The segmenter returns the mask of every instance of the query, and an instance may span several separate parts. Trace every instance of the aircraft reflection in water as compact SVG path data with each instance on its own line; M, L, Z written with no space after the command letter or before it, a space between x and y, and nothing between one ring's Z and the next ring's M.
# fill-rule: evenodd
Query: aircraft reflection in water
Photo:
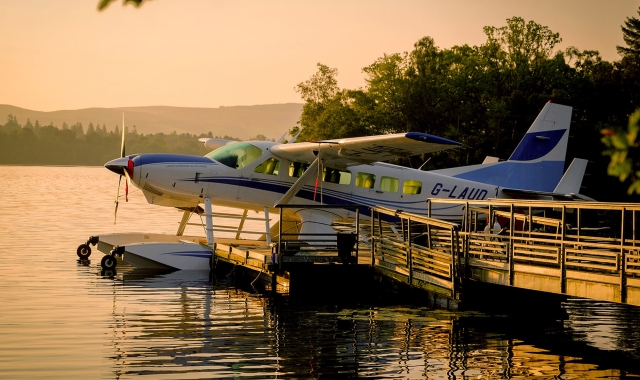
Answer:
M559 347L567 348L572 332L555 323L523 321L529 325L528 332L522 332L522 321L513 321L506 317L493 317L473 312L450 312L425 308L375 307L340 308L315 305L286 298L267 298L231 288L228 283L211 283L206 272L197 277L182 271L158 275L141 274L134 271L122 273L122 285L114 288L113 329L114 360L113 371L117 374L131 374L184 376L196 378L255 377L305 377L328 378L349 376L463 378L476 377L507 378L523 376L536 376L566 378L579 377L618 378L625 375L616 369L599 369L597 353L586 359L568 352L557 353ZM573 342L578 346L576 353L584 353L585 344ZM119 297L124 299L125 309L118 306ZM510 330L509 324L516 324L521 328Z

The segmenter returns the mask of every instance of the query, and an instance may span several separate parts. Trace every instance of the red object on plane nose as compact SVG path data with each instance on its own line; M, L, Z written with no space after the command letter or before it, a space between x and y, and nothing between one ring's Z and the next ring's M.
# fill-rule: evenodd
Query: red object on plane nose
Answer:
M127 168L126 169L131 179L133 177L134 169L134 164L132 159L129 159L127 164Z

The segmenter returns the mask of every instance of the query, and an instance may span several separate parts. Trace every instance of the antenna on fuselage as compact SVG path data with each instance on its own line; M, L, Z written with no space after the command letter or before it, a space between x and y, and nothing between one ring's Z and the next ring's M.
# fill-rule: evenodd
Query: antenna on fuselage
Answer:
M422 170L423 167L429 162L432 157L431 155L418 169L418 170Z
M299 131L292 139L292 140L287 143L294 143L297 139L299 135L300 135L302 131Z

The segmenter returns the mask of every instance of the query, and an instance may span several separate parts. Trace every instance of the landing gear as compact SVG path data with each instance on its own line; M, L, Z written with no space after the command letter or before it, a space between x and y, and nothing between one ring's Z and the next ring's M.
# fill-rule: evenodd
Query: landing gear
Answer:
M110 270L115 270L115 269L117 265L117 261L115 257L111 255L106 255L102 258L101 262L101 266L104 271Z
M104 256L101 261L101 266L103 270L115 270L117 263L117 257L121 257L125 251L125 246L114 246L110 253Z
M81 260L85 260L88 259L91 254L91 247L87 244L81 244L77 249L77 255Z
M80 260L86 260L90 257L91 253L91 249L90 245L91 245L95 246L99 241L99 237L97 236L91 236L85 243L80 245L77 249L77 254Z

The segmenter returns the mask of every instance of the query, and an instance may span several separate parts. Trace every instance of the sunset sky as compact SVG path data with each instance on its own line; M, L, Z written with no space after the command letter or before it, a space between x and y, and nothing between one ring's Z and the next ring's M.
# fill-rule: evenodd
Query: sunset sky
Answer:
M563 38L560 50L573 45L580 49L598 50L606 61L619 60L615 46L623 43L620 27L628 16L638 17L639 0L553 0L379 1L276 1L152 0L139 8L117 1L101 12L97 11L98 0L0 0L0 103L43 111L97 107L114 107L156 105L206 107L301 102L293 86L314 74L318 62L337 68L340 88L364 87L363 68L385 53L409 51L417 40L430 35L441 49L461 44L477 45L485 41L482 26L503 26L507 18L518 16L547 26Z

